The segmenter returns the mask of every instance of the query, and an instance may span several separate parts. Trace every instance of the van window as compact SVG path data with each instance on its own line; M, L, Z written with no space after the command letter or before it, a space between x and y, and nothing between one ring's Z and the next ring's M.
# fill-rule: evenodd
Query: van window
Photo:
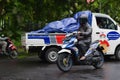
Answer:
M96 17L97 26L100 28L104 29L108 29L117 30L117 26L109 19L104 17Z

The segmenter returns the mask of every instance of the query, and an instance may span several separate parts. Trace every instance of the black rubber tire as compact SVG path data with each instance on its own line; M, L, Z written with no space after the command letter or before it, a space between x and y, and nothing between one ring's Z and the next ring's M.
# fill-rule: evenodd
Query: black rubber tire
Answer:
M17 58L18 54L16 50L12 50L14 51L11 51L9 56L11 56L9 57L13 59Z
M58 57L58 53L59 49L57 48L51 48L47 49L47 51L45 53L45 58L47 62L51 63L55 63L56 62Z
M99 53L99 55L101 58L102 59L98 62L93 64L93 66L97 69L103 68L102 67L104 63L104 57L102 53L98 51L95 52Z
M116 50L115 55L115 59L119 60L120 62L120 48L119 46Z
M62 53L58 55L57 65L60 70L64 72L68 72L71 68L73 64L73 61L71 55L67 64L67 66L65 66L64 61L64 59L68 57L69 53Z

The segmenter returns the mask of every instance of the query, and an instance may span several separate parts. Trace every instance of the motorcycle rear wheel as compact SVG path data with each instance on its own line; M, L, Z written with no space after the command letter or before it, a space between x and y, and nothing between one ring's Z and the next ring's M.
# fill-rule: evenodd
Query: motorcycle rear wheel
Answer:
M104 63L104 57L102 53L98 51L95 52L98 53L100 58L100 60L94 63L93 66L97 69L103 68L102 67Z
M14 51L11 51L9 56L11 56L9 57L13 59L17 58L18 54L16 50L12 50Z
M58 68L62 71L64 72L68 72L71 68L73 64L73 61L71 55L68 53L62 53L58 55L57 64Z

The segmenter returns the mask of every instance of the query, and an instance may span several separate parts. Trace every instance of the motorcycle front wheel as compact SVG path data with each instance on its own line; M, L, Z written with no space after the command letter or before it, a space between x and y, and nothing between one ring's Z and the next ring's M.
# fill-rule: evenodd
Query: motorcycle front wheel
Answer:
M73 60L72 59L71 54L67 53L62 53L58 55L57 64L58 67L61 71L66 72L70 70L73 64Z
M18 54L16 50L12 50L11 52L10 50L10 56L9 54L10 58L14 59L17 58Z

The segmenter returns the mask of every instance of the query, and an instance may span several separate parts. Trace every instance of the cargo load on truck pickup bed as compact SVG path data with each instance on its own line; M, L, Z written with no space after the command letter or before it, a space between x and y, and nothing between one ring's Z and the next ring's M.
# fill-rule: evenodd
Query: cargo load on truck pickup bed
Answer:
M84 11L76 13L73 17L67 18L65 18L59 21L54 21L49 23L42 29L36 31L32 31L32 33L70 33L74 31L78 30L79 26L80 26L78 22L78 17L82 15L83 14L87 15L88 17L88 22L91 26L92 16L92 15L91 11Z

